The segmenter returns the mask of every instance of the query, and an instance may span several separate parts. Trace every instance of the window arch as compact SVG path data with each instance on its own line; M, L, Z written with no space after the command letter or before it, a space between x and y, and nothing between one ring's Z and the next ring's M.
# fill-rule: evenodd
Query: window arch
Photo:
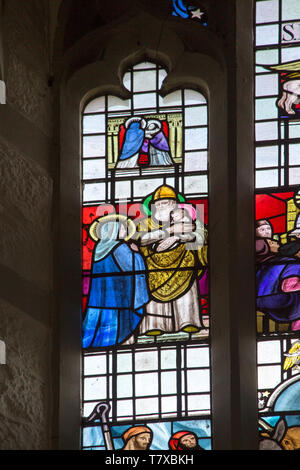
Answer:
M255 331L252 332L254 303L254 266L251 272L253 256L253 232L251 175L253 171L251 126L248 119L252 104L252 95L248 80L252 46L247 35L252 27L245 28L237 21L237 48L222 44L217 34L205 28L200 32L195 22L164 21L164 31L161 33L161 22L143 13L138 16L139 29L131 27L135 20L124 20L125 28L120 24L109 34L98 31L93 37L93 41L80 41L66 60L60 98L61 144L61 240L61 287L62 297L60 305L61 357L60 431L62 448L77 448L80 444L79 431L81 423L79 410L81 395L78 385L81 379L80 366L80 312L82 279L80 275L81 255L79 249L81 241L80 225L80 181L79 162L74 163L74 157L81 155L80 114L86 104L95 97L108 94L128 99L128 94L119 79L129 66L143 60L153 60L167 66L169 73L161 89L162 97L178 88L192 88L200 90L207 96L210 104L209 122L210 174L209 199L211 208L208 222L213 228L209 236L211 280L211 335L213 344L211 357L212 371L212 398L214 441L214 449L255 448L257 441L257 407L255 383L255 363L246 361L252 351L255 358ZM238 14L251 19L251 4L238 2L236 8ZM150 37L140 32L148 30L151 22L152 37L160 37L154 46ZM235 69L237 56L242 57L247 67ZM243 346L247 346L247 356L236 354ZM242 317L240 310L241 300L244 304ZM243 231L241 237L238 229L242 225ZM237 93L243 98L237 101Z

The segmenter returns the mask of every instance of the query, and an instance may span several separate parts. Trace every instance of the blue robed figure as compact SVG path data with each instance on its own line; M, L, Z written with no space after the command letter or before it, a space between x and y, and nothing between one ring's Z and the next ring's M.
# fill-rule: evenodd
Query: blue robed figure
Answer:
M278 255L279 246L279 242L269 239L256 239L256 257L257 261L256 280L257 296L256 303L257 309L270 315L274 320L288 322L292 322L300 318L300 263L298 258L287 257Z
M101 218L97 230L99 234L99 241L95 247L93 257L92 276L87 307L82 327L82 342L83 348L96 347L106 347L123 343L131 336L141 321L145 311L144 307L149 299L145 273L145 266L142 256L131 248L126 242L135 231L134 222L124 216L110 215ZM126 236L125 219L129 226L130 235Z
M126 130L125 137L121 152L117 166L119 168L132 168L138 166L139 151L143 144L145 133L146 122L143 118L133 117L126 121L125 126Z

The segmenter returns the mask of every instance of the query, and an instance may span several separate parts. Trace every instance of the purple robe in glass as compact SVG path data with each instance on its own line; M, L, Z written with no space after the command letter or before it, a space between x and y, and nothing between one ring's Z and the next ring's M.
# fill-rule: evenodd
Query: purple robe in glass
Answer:
M295 276L300 277L300 264L298 260L291 258L275 256L257 267L256 278L257 298L256 302L257 310L268 314L274 319L278 321L290 322L300 318L300 291L290 292L283 292L281 287L284 279Z

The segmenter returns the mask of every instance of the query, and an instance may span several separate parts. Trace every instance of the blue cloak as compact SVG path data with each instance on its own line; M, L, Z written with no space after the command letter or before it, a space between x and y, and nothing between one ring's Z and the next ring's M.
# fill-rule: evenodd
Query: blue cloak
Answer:
M258 310L268 314L274 319L278 321L290 322L300 318L300 291L286 293L282 291L281 286L284 279L296 276L300 277L300 263L293 258L283 257L277 257L262 264L257 270L256 274L257 296L256 305Z
M88 302L82 330L82 342L83 348L94 347L107 347L122 343L132 334L141 321L144 314L144 306L149 300L148 290L145 273L145 265L142 256L138 253L133 252L125 242L120 242L103 258L93 263L91 283Z

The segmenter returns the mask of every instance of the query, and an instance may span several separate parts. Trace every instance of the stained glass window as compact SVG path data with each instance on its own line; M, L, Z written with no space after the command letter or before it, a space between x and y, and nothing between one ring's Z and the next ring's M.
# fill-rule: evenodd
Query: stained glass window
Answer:
M86 449L173 450L198 448L212 449L208 261L208 109L206 98L197 90L179 89L163 97L158 93L167 74L163 66L144 61L129 68L122 80L130 96L127 100L109 94L95 98L86 105L82 117L82 260L83 292L82 299L83 411L82 448Z
M299 192L300 182L300 2L296 0L256 0L256 38L255 49L256 71L255 99L256 155L256 238L257 338L259 428L260 434L260 449L282 449L291 450L300 449L300 259L300 217Z

